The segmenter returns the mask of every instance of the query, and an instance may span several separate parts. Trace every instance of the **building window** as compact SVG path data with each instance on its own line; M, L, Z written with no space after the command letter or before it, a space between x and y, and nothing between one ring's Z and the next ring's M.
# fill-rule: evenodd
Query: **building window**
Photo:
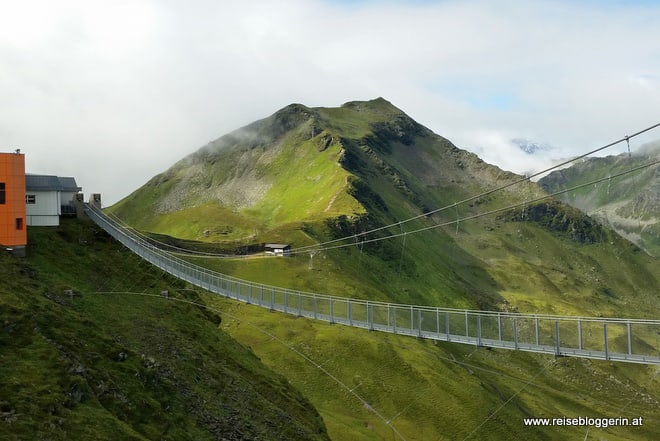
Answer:
M26 194L26 204L36 204L36 195L32 195L28 194L27 196Z
M16 226L16 230L23 230L23 218L16 218L15 220Z
M0 204L4 204L6 203L5 188L6 183L0 183Z

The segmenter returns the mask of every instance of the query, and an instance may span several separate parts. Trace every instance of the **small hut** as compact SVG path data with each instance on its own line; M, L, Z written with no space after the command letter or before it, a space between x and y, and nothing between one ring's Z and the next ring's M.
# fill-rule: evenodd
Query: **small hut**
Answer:
M270 243L264 245L264 249L267 254L271 254L277 256L287 256L290 254L291 246L288 244L280 244Z

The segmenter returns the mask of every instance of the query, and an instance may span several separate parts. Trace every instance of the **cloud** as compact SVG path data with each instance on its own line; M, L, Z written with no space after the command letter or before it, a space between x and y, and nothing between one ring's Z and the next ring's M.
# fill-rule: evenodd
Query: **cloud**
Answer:
M642 88L647 89L653 90L657 89L660 83L660 75L648 74L634 74L630 76L630 81L634 84Z
M657 104L660 100L660 7L647 2L501 1L361 1L217 2L209 0L187 2L137 1L110 2L65 0L58 2L28 0L4 4L0 24L0 150L24 149L29 171L75 175L86 192L101 191L106 204L115 202L181 158L223 134L265 116L294 101L313 106L336 106L348 101L383 96L429 128L501 167L519 172L527 171L530 163L509 140L524 138L553 145L557 154L581 153L657 122ZM651 133L636 145L653 138Z

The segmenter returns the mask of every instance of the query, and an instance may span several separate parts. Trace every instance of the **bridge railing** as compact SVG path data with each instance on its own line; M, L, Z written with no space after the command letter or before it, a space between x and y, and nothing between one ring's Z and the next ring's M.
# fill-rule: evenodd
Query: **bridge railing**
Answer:
M104 215L101 211L88 206L86 210L90 218L113 237L142 258L171 275L214 293L237 300L293 315L373 330L486 347L494 347L569 356L660 365L660 320L562 316L469 310L388 303L311 293L252 282L213 271L172 255L154 246L135 233Z

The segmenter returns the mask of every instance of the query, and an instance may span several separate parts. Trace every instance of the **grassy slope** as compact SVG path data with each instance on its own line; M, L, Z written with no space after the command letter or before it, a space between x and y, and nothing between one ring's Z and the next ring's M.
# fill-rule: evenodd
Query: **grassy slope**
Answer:
M253 306L237 304L213 297L207 302L215 302L224 313L223 327L233 336L252 348L265 363L284 375L311 400L323 416L332 440L367 440L400 439L393 434L392 426L407 440L429 440L481 439L488 440L517 439L584 439L587 427L525 428L522 423L524 417L645 417L645 425L641 428L591 429L589 439L630 440L656 439L660 431L660 417L657 398L660 391L655 368L534 355L505 351L477 349L467 346L426 341L318 323L272 313Z
M0 438L9 440L30 439L129 439L134 440L157 439L326 439L323 423L307 401L280 376L272 373L248 350L217 329L220 319L218 315L176 300L195 300L195 293L185 290L183 285L142 263L91 224L66 220L59 229L29 228L29 257L23 260L0 254L0 412ZM98 294L96 290L129 291L146 295ZM156 293L168 289L173 298L167 301ZM75 295L69 296L64 292L70 288Z
M359 213L365 210L346 193L346 180L349 175L338 163L341 147L335 144L330 146L320 155L311 141L304 141L298 145L294 140L287 140L280 154L268 171L278 178L265 197L251 208L244 211L245 217L263 219L268 225L273 226L304 220L311 220L352 212ZM317 188L323 188L324 192L319 192Z
M286 108L274 115L255 124L257 141L238 140L229 150L220 139L220 145L211 144L178 163L166 172L154 178L142 188L112 207L111 211L139 229L186 239L220 242L245 238L255 241L267 242L277 235L277 230L290 223L299 228L300 222L345 214L364 213L364 208L346 192L350 174L338 164L343 148L323 131L310 138L315 126L315 120L308 108L299 116L297 107L290 111ZM250 193L250 188L260 188L264 193L247 201L234 201L229 193ZM174 210L161 210L162 200L176 199L179 193L186 195ZM289 128L288 118L300 119L298 124L283 133L281 125ZM236 170L225 170L228 164L238 164Z

